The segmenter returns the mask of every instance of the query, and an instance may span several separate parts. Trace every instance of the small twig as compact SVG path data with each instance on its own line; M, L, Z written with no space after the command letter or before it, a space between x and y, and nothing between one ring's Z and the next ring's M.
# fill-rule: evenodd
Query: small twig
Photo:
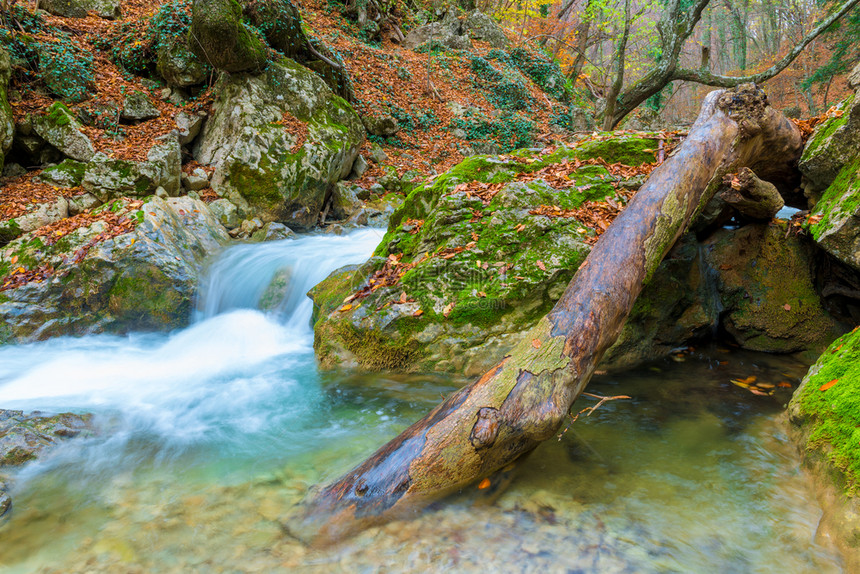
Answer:
M658 164L662 164L665 158L664 140L662 136L659 140L658 145Z
M626 395L608 396L604 396L583 392L582 395L592 398L599 399L599 402L593 406L582 409L575 415L568 414L570 420L565 428L558 436L559 442L571 426L578 419L580 415L585 414L585 416L589 416L606 402L622 399L631 399L631 397Z

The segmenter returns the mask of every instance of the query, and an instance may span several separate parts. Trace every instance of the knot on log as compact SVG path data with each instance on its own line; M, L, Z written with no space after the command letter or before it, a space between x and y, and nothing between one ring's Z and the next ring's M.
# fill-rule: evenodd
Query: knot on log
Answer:
M477 419L471 431L469 439L471 443L476 450L492 446L498 434L501 416L500 412L496 408L490 407L482 407L477 414Z
M718 99L717 107L738 124L741 137L745 139L761 132L761 122L764 118L768 105L767 95L753 83L741 84L735 89L725 91Z

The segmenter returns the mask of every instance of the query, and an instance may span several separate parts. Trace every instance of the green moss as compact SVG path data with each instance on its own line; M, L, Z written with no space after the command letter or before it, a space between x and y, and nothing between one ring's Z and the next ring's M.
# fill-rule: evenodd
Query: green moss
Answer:
M815 240L819 240L833 225L835 219L839 219L855 214L860 208L860 155L852 161L843 167L837 177L824 193L812 212L813 216L821 215L821 219L816 223L810 229Z
M52 104L48 109L48 113L47 115L54 125L59 127L69 125L72 121L72 113L66 105L58 101Z
M70 159L66 159L54 166L49 167L43 170L41 177L43 179L58 181L64 180L69 182L71 187L80 186L87 168L86 163Z
M800 162L802 163L807 161L815 154L819 147L833 135L836 131L847 123L849 116L847 111L854 99L855 95L853 94L838 104L837 109L844 113L838 117L830 117L821 124L816 127L815 131L805 146Z
M653 163L656 159L656 151L659 143L656 138L627 135L623 135L619 137L609 137L608 139L587 141L576 147L575 156L581 160L601 158L610 163L620 163L626 165L637 166L643 163Z
M18 237L23 233L17 221L14 218L0 223L0 245L4 245Z
M793 401L799 405L801 413L805 419L804 424L810 426L811 430L806 449L823 457L843 474L845 492L852 495L860 494L860 330L856 329L834 342L811 370L802 390ZM822 392L821 387L835 380L833 385Z

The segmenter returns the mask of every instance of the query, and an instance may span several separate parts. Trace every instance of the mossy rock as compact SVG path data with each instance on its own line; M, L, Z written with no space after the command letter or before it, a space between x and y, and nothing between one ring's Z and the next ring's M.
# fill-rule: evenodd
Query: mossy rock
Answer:
M93 434L92 415L67 413L48 415L37 412L25 415L22 411L0 410L0 467L9 466L18 466L38 458L46 449L63 440L79 436L86 436Z
M832 343L811 368L792 398L787 410L793 438L802 453L805 465L811 469L818 482L818 500L824 510L820 528L836 542L842 551L847 571L857 571L860 563L860 449L860 330L855 329Z
M120 214L135 224L133 231L105 240L99 241L109 229L105 222L99 221L73 231L51 243L30 232L9 243L0 254L0 282L18 267L31 270L46 266L54 269L52 276L46 281L34 281L2 292L0 300L0 323L8 329L2 336L6 342L22 342L55 336L107 331L121 333L144 330L172 330L188 324L204 258L218 251L228 239L226 231L215 219L203 202L189 198L171 198L166 201L153 196L139 208L131 209L127 200L114 200L95 211L108 210Z
M287 224L291 228L306 229L315 225L329 188L349 174L364 137L364 129L358 116L347 102L334 94L317 75L292 60L284 59L270 65L262 75L238 74L223 78L215 88L218 95L213 116L208 120L197 142L195 154L199 162L217 166L211 182L214 190L243 209L249 216ZM285 115L305 125L307 131L303 142L282 122Z
M521 150L504 159L480 155L466 160L432 181L414 189L391 217L388 230L373 258L359 268L337 272L310 292L316 306L315 349L323 366L357 366L369 369L436 370L472 375L482 373L518 342L532 326L551 309L590 250L586 240L596 232L577 218L552 218L528 213L546 204L573 210L586 202L617 196L612 177L601 165L583 165L571 174L572 187L556 190L539 177L528 176L546 167L572 161L580 154L593 156L592 142L577 148L562 148L551 154L541 155L534 151ZM342 309L346 298L363 286L390 256L408 265L396 286L380 288ZM487 202L463 191L462 184L478 182L473 191L493 186L498 192ZM624 352L624 361L632 361L633 352ZM653 358L649 351L642 350L640 356ZM613 148L601 142L602 149L612 152Z
M55 186L68 188L80 186L84 176L87 167L87 163L67 159L56 165L47 167L39 173L39 180Z
M268 58L268 49L264 40L258 36L256 31L247 25L242 19L243 11L242 6L235 0L197 0L194 7L191 26L189 30L188 41L190 48L200 60L208 63L217 69L232 73L243 72L260 72L266 67Z
M806 195L816 201L821 193L833 183L844 166L852 162L860 153L860 102L855 95L851 95L836 106L837 112L816 127L814 132L805 145L803 153L799 161L798 166L804 177Z
M719 230L705 243L706 255L711 268L719 271L719 287L723 308L723 325L741 346L751 350L783 353L805 350L821 350L845 329L827 313L813 284L813 247L799 238L786 233L785 223L779 224L750 224L737 230Z
M860 271L860 154L855 159L844 166L836 178L825 191L810 214L810 218L818 221L809 227L813 237L820 247L841 261Z

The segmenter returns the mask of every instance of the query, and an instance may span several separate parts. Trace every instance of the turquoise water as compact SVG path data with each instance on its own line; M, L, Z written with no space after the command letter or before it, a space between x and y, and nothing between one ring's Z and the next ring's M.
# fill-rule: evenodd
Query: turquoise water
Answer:
M573 424L560 440L547 441L523 465L510 489L489 505L472 490L405 521L369 530L332 548L308 549L286 534L298 504L313 486L334 479L424 413L464 381L431 375L318 374L313 356L308 289L336 267L365 260L381 237L373 230L342 237L321 236L230 249L212 265L210 280L201 291L197 321L188 329L168 335L98 336L0 348L0 407L44 411L78 410L95 413L102 435L68 443L13 477L14 514L0 529L0 571L9 572L841 572L838 557L815 535L820 514L809 484L776 419L791 391L758 398L728 381L754 375L761 381L798 383L807 365L794 359L713 348L698 350L624 375L595 377L590 392L633 397L607 404ZM259 312L257 306L273 276L285 280L287 296ZM582 398L577 409L595 402Z

